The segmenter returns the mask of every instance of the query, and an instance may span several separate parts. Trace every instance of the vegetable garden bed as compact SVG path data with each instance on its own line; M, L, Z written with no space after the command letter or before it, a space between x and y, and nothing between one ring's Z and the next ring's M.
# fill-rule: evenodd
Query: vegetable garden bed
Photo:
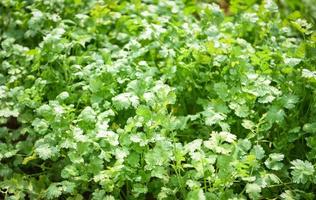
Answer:
M312 1L235 0L216 2L197 0L141 0L124 1L90 0L1 0L0 5L0 124L0 199L65 199L69 200L92 199L185 199L189 200L246 199L315 199L316 189L316 93L316 57L315 6Z

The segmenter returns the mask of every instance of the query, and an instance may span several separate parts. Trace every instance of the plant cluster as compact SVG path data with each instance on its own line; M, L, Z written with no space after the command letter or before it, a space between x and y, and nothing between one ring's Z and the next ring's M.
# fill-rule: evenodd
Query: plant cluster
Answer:
M199 0L29 0L1 0L0 5L0 124L0 199L14 200L23 199L65 199L70 200L91 199L95 200L134 199L238 200L247 199L316 199L316 33L313 24L297 11L283 10L274 0L230 0L229 11L224 11L218 4Z

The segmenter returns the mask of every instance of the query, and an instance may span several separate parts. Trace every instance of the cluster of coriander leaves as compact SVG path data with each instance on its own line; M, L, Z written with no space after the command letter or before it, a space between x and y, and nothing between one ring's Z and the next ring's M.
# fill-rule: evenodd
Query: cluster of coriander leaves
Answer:
M0 198L10 199L109 199L215 199L315 199L316 187L316 98L316 36L313 25L307 21L297 11L284 16L273 0L252 1L230 0L230 14L222 11L218 5L207 1L161 0L104 1L100 0L1 0L0 5L0 118L2 125L9 119L17 119L20 125L16 130L3 125L0 130Z

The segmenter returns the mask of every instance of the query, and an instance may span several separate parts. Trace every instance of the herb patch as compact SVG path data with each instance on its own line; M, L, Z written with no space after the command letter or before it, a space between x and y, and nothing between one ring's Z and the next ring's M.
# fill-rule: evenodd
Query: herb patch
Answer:
M105 199L184 199L188 200L231 199L315 199L316 189L316 60L315 3L310 0L296 1L250 0L211 1L161 0L106 1L100 0L2 0L0 4L0 141L0 199L90 199L94 200Z

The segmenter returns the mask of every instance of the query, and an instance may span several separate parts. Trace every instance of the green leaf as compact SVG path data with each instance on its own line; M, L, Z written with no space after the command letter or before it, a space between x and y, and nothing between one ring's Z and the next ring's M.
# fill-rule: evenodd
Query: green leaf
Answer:
M248 193L251 198L256 198L254 199L258 198L262 189L258 184L254 183L247 183L246 188L246 193Z
M226 83L222 82L218 83L215 83L214 85L214 89L217 94L221 99L225 100L228 96L228 87Z
M57 100L62 101L67 100L65 99L69 98L69 93L66 91L65 91L61 93L56 97Z
M256 159L260 160L265 156L265 152L262 146L258 145L255 145L251 151L252 152L255 154L256 158Z
M239 117L243 118L247 117L250 113L249 107L247 105L243 104L241 105L237 103L233 102L232 101L229 105L230 108L235 111L235 114Z
M58 188L56 183L52 183L47 189L46 196L49 199L55 199L61 196L62 192L62 190L59 186Z
M283 192L280 196L282 199L287 200L295 200L295 196L294 196L292 191L290 190L285 190L285 192Z
M316 79L316 71L311 71L307 69L303 69L302 72L302 77L312 79Z
M270 169L274 170L278 170L283 169L281 168L285 165L281 162L284 158L284 155L279 153L274 153L270 154L268 159L264 162L267 168L268 167Z
M76 184L72 182L67 181L64 181L60 182L60 188L62 189L63 193L74 193L75 191Z
M94 190L94 191L92 195L92 200L97 200L107 198L105 197L106 195L106 191L98 189ZM111 198L107 199L110 200L110 199ZM114 196L113 199L114 200Z
M308 123L304 125L303 128L303 129L305 132L315 134L316 132L316 123Z
M147 186L140 184L134 184L132 191L134 196L137 197L141 194L146 194L148 190Z
M297 159L293 161L291 161L291 170L292 168L291 174L293 178L293 182L296 183L300 183L304 184L313 179L314 174L315 170L314 166L308 161L304 161Z
M266 116L269 121L273 123L280 123L284 120L285 116L285 114L284 110L280 108L277 106L272 106L267 113L267 116Z
M234 146L225 144L225 142L229 143L233 143L236 139L236 136L228 132L217 132L213 131L209 140L203 142L204 146L209 149L216 153L223 154L229 154L232 150L233 147Z
M122 109L126 109L132 106L136 108L139 104L139 98L135 95L131 93L122 93L112 98L113 103L116 108L120 110Z
M202 189L198 189L196 190L190 191L187 196L186 199L187 200L195 200L197 199L202 200L206 200L205 194L204 193Z
M1 109L0 112L0 117L4 117L7 118L11 116L13 117L17 117L19 116L19 112L16 110L12 110L8 108L3 108L5 109Z
M89 123L90 122L95 122L96 114L94 110L89 106L88 106L84 108L81 112L78 118L85 122Z
M294 67L299 64L302 60L298 58L285 58L284 60L285 64L291 67Z
M61 172L61 176L66 179L67 178L74 177L79 175L79 173L77 169L74 165L67 165Z
M287 95L283 97L282 96L281 102L282 100L283 107L284 107L288 109L293 109L295 107L295 103L296 105L299 101L299 98L297 96L293 95Z
M226 119L226 114L218 112L216 112L212 106L208 106L205 111L202 112L202 113L205 118L205 124L209 126L211 126L220 122Z
M49 127L49 125L47 121L42 119L37 118L32 122L32 126L33 126L35 131L40 134L42 135L46 133Z
M52 115L52 109L49 105L45 104L43 105L37 109L37 113L41 116L46 117L48 117Z
M35 149L35 151L41 159L46 160L53 157L54 156L58 153L58 149L55 147L51 146L48 144L43 144L39 146Z
M93 76L93 78L92 76L89 82L89 89L94 93L99 92L102 88L103 84L102 80L100 80L97 76Z
M255 125L252 121L244 119L242 122L242 126L247 129L249 130L253 130L255 126Z
M312 24L310 24L304 19L297 19L296 21L292 21L292 25L301 32L307 35L311 34L312 32L311 27L312 29Z
M238 145L242 150L246 152L250 149L252 145L250 141L251 140L245 139L242 139L238 140Z

